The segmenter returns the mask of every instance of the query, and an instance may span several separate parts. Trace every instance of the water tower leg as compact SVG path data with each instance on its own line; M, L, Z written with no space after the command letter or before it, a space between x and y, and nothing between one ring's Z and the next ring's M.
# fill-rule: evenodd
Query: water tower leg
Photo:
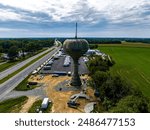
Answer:
M78 73L78 59L73 60L74 62L74 71L72 76L71 83L72 86L77 86L75 87L80 88L82 84L80 78L79 74Z

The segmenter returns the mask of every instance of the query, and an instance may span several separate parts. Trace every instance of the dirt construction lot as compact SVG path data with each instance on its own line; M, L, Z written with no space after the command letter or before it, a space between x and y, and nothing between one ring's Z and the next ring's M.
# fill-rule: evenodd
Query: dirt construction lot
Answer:
M53 77L49 75L47 76L43 76L45 77L41 80L37 82L45 83L46 85L46 87L44 88L46 92L46 94L52 102L53 103L52 110L51 112L56 113L77 113L84 112L84 106L88 103L92 101L96 101L95 100L93 93L94 93L92 89L90 88L87 89L87 95L90 96L91 101L84 99L78 99L78 101L76 102L80 103L80 106L76 109L68 107L67 103L70 98L71 95L72 97L72 95L80 92L79 90L77 91L56 91L55 88L59 83L64 81L67 80L68 80L72 77L65 76ZM83 76L85 77L82 77L82 79L85 78L87 78L87 76ZM34 81L36 81L35 79L34 77Z

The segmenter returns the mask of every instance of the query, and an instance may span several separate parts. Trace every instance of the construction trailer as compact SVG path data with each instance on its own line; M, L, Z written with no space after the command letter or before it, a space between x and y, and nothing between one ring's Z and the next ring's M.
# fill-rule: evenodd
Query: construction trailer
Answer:
M41 109L47 109L49 104L49 98L44 98L41 105Z

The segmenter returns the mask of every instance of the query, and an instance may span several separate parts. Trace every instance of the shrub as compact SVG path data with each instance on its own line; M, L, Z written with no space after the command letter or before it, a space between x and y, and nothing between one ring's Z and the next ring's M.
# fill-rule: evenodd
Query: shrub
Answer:
M145 113L150 112L149 107L149 101L146 97L142 96L139 96L132 95L128 96L120 100L117 104L117 106L111 109L110 112L114 112L117 113L115 112L124 113Z

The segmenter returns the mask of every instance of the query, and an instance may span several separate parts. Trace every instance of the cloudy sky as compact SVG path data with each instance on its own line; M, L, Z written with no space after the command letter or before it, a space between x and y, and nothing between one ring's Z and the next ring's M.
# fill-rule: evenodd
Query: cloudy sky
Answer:
M0 0L0 37L65 37L73 37L75 30L75 22L79 22L79 27L78 29L80 37L150 37L150 0Z

